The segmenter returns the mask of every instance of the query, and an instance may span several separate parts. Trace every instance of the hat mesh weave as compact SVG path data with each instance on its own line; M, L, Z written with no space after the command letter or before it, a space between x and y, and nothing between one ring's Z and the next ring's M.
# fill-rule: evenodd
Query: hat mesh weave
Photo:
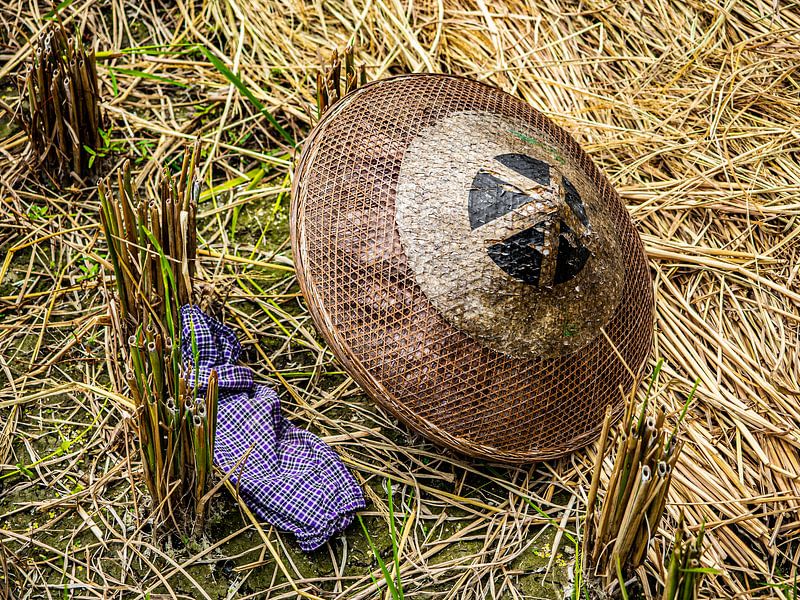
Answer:
M611 185L569 135L523 101L492 87L459 77L436 75L407 75L377 82L355 91L330 109L307 141L295 175L292 210L292 243L300 284L317 327L350 374L373 399L422 435L465 454L505 462L529 462L559 457L588 443L598 434L607 404L620 413L624 393L633 386L652 343L653 292L642 244L626 210ZM405 255L395 221L395 203L398 176L405 149L422 128L461 111L484 111L522 122L548 140L575 167L583 170L613 221L623 259L624 285L619 305L599 336L577 351L557 357L520 358L493 350L448 323L419 288Z

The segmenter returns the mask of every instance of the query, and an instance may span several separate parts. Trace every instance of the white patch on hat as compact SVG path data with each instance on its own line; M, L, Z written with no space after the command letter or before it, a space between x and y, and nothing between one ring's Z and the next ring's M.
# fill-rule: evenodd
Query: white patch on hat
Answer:
M596 337L615 312L621 296L624 272L618 241L606 211L586 176L558 154L555 144L525 126L488 113L462 112L448 117L422 130L405 151L397 184L396 221L403 248L421 289L441 315L451 324L494 350L519 357L556 356L576 351Z

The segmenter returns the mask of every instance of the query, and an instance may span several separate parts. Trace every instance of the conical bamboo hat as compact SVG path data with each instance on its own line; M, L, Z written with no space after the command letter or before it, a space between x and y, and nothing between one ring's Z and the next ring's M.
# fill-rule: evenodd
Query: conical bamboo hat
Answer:
M641 241L615 191L569 134L522 101L496 88L467 79L441 75L408 75L375 82L350 93L327 112L306 143L294 178L292 212L292 243L300 284L318 329L354 379L379 403L424 436L466 454L506 462L529 462L561 456L590 442L598 433L606 406L622 407L623 393L633 386L651 347L653 298L651 282Z

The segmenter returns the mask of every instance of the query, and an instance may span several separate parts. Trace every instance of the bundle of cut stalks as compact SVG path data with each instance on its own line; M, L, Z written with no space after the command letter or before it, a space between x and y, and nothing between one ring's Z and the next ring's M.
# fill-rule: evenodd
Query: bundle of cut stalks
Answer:
M116 174L116 202L110 180L98 182L98 190L101 200L101 218L109 245L109 256L114 269L119 294L121 335L130 336L149 316L163 314L163 325L171 331L178 330L179 307L192 301L192 283L196 268L196 208L200 184L194 177L198 147L197 143L192 152L186 151L179 176L175 179L166 168L157 187L158 200L141 200L133 186L129 162Z
M700 567L700 561L703 551L704 528L702 528L696 537L692 537L684 528L683 513L675 533L675 540L667 567L665 586L662 600L695 600L698 596L698 592L702 575L710 570Z
M607 444L612 412L607 411L600 441L599 452L588 499L586 538L591 548L589 556L594 575L599 578L607 590L617 584L624 585L620 578L623 574L627 576L644 563L651 538L657 531L664 512L673 471L684 443L677 439L677 426L670 432L665 427L665 411L660 407L654 415L648 411L650 392L661 368L660 361L654 372L647 395L637 416L635 412L635 395L631 394L625 413L611 444ZM610 445L616 446L614 465L600 512L595 511L604 451Z
M353 45L348 45L344 52L344 72L342 72L342 63L337 50L333 51L329 65L325 67L317 74L316 85L316 92L318 119L337 101L344 95L366 83L366 73L363 65L357 68L354 61L354 49Z
M195 144L193 151L186 150L180 174L176 179L165 169L158 189L158 200L140 201L132 183L129 163L116 175L116 197L110 182L102 180L98 186L101 203L101 219L109 249L109 257L114 269L119 302L118 311L113 310L115 331L126 361L125 380L135 405L145 482L154 500L154 522L170 521L180 530L202 531L207 509L206 485L212 466L217 404L217 375L211 371L205 396L201 396L189 383L197 379L196 365L182 362L180 306L193 303L192 285L196 266L196 208L200 185L194 174L199 146ZM191 341L196 356L196 339Z
M28 99L27 113L23 117L23 123L29 137L31 150L38 163L60 179L69 174L79 178L89 173L94 165L92 156L101 145L100 127L102 127L99 90L94 51L85 49L79 36L70 36L61 24L53 23L43 29L34 46L26 72L24 94Z

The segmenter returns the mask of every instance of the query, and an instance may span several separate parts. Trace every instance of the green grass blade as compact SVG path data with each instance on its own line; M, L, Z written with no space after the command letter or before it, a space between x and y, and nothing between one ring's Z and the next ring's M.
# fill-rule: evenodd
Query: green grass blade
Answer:
M399 546L396 533L395 519L391 479L387 478L388 503L390 522L390 535L392 543L393 557L393 561L395 570L396 588L398 593L398 597L402 600L404 597L400 575Z
M358 518L372 552L376 559L392 596L392 598L401 598L399 596L393 580L385 564L373 542L360 515L358 515Z
M179 43L177 44L155 44L122 48L113 50L100 51L96 52L95 57L99 60L116 57L120 55L129 55L133 54L138 55L156 56L169 55L178 55L187 53L189 49L194 47L194 44L186 43ZM172 50L172 48L183 48L180 50Z
M533 501L526 497L522 497L539 515L543 517L552 525L558 529L560 527L560 523L559 523L545 512L537 505ZM576 538L564 529L563 534L572 544L577 544Z
M637 430L641 433L644 423L644 418L649 402L652 390L657 380L664 363L663 358L658 360L650 379L647 390L637 424Z
M620 588L620 592L623 600L629 600L627 591L621 569L620 558L619 556L615 556L615 562L617 575L619 582Z
M236 74L231 71L221 60L210 52L204 46L197 46L197 48L225 78L229 80L264 116L270 123L292 147L296 147L297 145L291 134L279 124L275 118L258 99Z
M666 445L666 448L671 448L673 441L677 434L679 425L682 423L687 413L689 405L693 400L701 380L700 380L699 376L695 381L693 386L682 408L681 412L673 430L671 433Z
M164 300L168 306L172 303L178 304L177 295L177 286L174 279L171 266L159 243L150 231L140 224L140 229L153 245L159 255L161 267L162 279L165 292L165 296ZM176 326L172 318L172 311L168 309L165 312L167 324L167 329L174 342L179 342Z
M160 82L178 86L182 88L188 88L188 85L173 79L163 76L149 73L135 69L131 69L116 67L110 67L109 71L117 73Z
M45 14L42 18L45 20L53 20L57 13L71 5L76 0L64 0L59 3L56 7Z

